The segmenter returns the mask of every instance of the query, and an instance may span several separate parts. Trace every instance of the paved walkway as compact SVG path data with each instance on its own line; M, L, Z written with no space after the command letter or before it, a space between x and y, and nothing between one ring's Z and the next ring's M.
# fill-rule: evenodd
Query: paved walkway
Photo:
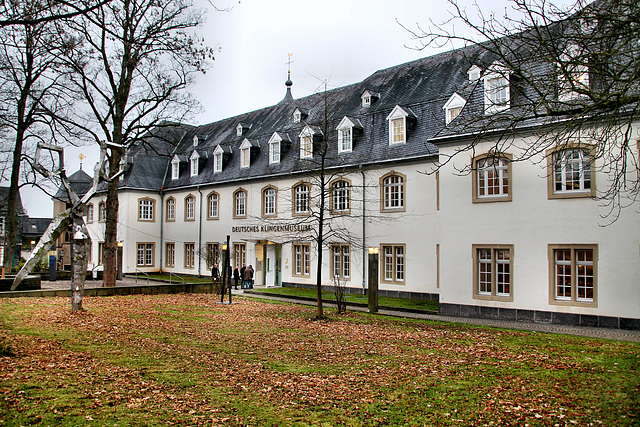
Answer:
M574 326L545 323L535 323L508 321L488 319L447 316L435 314L402 312L392 310L380 309L379 314L398 317L421 319L433 321L458 323L497 328L513 329L547 333L564 334L588 337L640 343L640 330L627 330ZM315 305L315 301L307 301L289 298L272 294L247 294L246 297L284 301L298 304ZM68 280L52 282L42 281L42 289L69 289L70 284ZM147 284L147 279L138 278L137 283L135 278L125 277L122 281L118 281L117 286L138 286ZM97 288L102 286L102 281L87 280L85 284L85 288ZM367 307L349 306L349 310L367 312ZM244 295L244 290L233 290L233 295ZM336 307L330 303L324 303L328 307ZM155 282L148 282L151 287Z

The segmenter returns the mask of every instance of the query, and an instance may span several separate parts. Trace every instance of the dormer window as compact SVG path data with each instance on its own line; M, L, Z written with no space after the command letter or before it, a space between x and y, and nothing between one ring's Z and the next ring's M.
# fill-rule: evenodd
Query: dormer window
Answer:
M317 132L310 126L306 126L300 134L300 159L308 159L313 158L313 142L314 136Z
M362 129L362 125L358 119L352 118L345 116L341 121L337 127L338 135L338 153L342 153L351 152L353 148L354 129Z
M281 154L282 146L282 142L283 138L275 131L269 141L269 164L276 164L280 163Z
M239 123L236 127L236 132L237 136L242 136L244 132L250 129L251 127L251 125L244 123Z
M199 139L197 135L193 137L193 147L197 147L199 142Z
M473 65L468 71L468 78L471 83L475 82L479 80L481 75L481 69L477 65Z
M222 148L221 148L219 144L214 151L213 153L214 159L213 165L214 169L214 173L218 173L222 172L223 164L223 156L224 152Z
M589 77L588 58L585 54L582 48L576 45L569 45L561 56L560 61L557 65L558 75L559 92L558 97L560 101L569 101L584 96L589 89Z
M458 116L461 112L466 103L466 100L456 93L454 93L443 107L445 111L445 116L446 124L448 124Z
M361 96L361 103L362 107L368 107L372 105L375 101L376 100L380 98L380 94L376 92L368 91L370 90L365 90Z
M485 108L485 114L493 114L510 108L510 94L509 73L508 69L496 61L489 69L487 74L484 76Z
M387 118L389 125L389 145L397 145L406 143L407 137L407 119L411 118L415 119L415 116L409 108L404 108L398 105L392 110L392 111Z
M308 115L307 111L300 108L296 108L293 113L293 123L300 123L304 118L308 116Z
M247 168L251 165L250 164L251 145L248 139L245 139L240 147L241 155L241 168Z
M180 162L178 157L177 155L172 159L171 166L171 174L172 180L177 180L179 177L180 166Z
M194 151L190 157L190 176L193 177L198 175L199 173L199 162L200 156L197 151Z

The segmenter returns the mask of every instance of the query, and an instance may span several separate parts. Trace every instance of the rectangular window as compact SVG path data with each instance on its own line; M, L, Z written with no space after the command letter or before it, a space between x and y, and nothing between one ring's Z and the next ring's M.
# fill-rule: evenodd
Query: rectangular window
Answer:
M219 197L217 193L213 193L208 196L208 219L213 219L218 218L219 206Z
M270 144L270 164L275 164L280 162L280 143L279 141L275 141Z
M199 162L198 158L192 158L191 161L191 177L197 176L199 172Z
M185 220L190 221L196 220L195 219L195 197L191 196L188 196L185 200Z
M154 209L155 201L148 199L140 199L139 202L139 214L138 221L154 221Z
M246 217L247 214L246 209L246 192L244 191L237 191L235 194L235 217Z
M214 173L217 173L222 171L223 157L222 153L215 153L214 156Z
M166 243L165 248L165 259L166 267L174 267L175 265L175 243L171 242L172 243Z
M347 128L345 129L341 129L337 132L339 132L338 150L339 153L348 152L352 152L352 128Z
M553 154L554 174L554 191L557 195L559 193L584 192L591 192L591 158L587 150L576 149L574 150L564 150Z
M241 168L248 168L250 165L250 148L245 148L241 150Z
M268 188L263 191L263 216L272 216L276 215L276 188Z
M512 301L512 294L513 272L512 264L513 260L513 245L473 245L474 269L474 298L485 299L507 300Z
M312 158L313 156L313 136L302 136L300 142L300 158Z
M493 155L490 154L474 160L474 167L472 171L472 177L474 186L473 203L501 201L512 201L510 179L511 169L511 155L507 154Z
M332 255L332 277L335 279L339 278L343 280L348 280L350 277L350 246L348 245L336 244L331 247Z
M166 220L169 221L175 221L175 208L176 202L174 198L171 198L167 200L166 205L166 212L167 210L166 216Z
M392 136L392 144L397 144L405 142L405 128L404 126L405 120L402 116L401 118L396 118L391 120Z
M219 256L220 252L220 248L219 243L207 243L207 251L206 255L207 269L211 269L214 264L220 264Z
M485 94L484 98L485 110L485 114L493 114L510 108L510 93L509 80L507 76L508 71L503 67L498 67L484 77L484 88Z
M294 214L300 215L309 213L309 186L306 184L301 184L294 187Z
M404 177L397 174L392 174L382 178L381 182L382 194L382 210L404 210Z
M459 116L461 112L463 107L454 107L456 108L451 108L447 109L446 114L447 112L446 122L447 124L454 120L457 116Z
M172 180L177 180L179 177L179 162L172 162Z
M310 276L310 245L303 243L293 243L294 261L294 276Z
M88 204L87 207L87 222L90 223L94 221L94 209L93 204ZM1 234L3 232L1 231L0 231Z
M594 306L596 302L597 268L597 245L549 245L550 275L552 303L584 305Z
M137 243L137 266L144 266L146 267L154 265L154 243Z
M332 184L331 200L331 205L333 213L348 213L350 209L350 187L348 182L343 180L339 180Z
M233 248L233 256L235 265L239 270L243 266L247 265L246 244L242 243L234 243Z
M382 280L381 281L394 284L404 284L405 280L405 245L381 245L382 262L383 266L382 273Z
M185 248L184 261L184 267L187 268L191 268L189 269L195 268L195 243L185 243L184 248Z

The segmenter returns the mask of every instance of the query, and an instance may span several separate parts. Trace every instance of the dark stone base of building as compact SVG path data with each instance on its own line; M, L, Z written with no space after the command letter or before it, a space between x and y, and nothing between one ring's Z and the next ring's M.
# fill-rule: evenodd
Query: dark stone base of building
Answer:
M400 291L396 291L378 290L378 297L385 297L402 298L419 300L438 301L440 296L437 294L423 293ZM288 287L310 289L316 289L316 286L311 284L304 284L283 282L281 287ZM366 289L363 293L363 288L346 287L344 289L345 294L352 295L366 295ZM321 287L323 291L334 292L334 286L329 285L329 286L326 285Z
M565 313L530 310L502 308L474 306L457 304L439 303L439 314L462 317L472 317L511 321L531 322L538 323L548 323L562 325L577 326L598 327L615 329L640 330L640 319Z

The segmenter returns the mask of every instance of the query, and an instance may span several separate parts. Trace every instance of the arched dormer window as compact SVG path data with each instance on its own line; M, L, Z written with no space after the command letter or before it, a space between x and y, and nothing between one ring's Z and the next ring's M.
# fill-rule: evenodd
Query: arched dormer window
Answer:
M175 180L179 179L180 169L180 161L179 157L176 155L172 158L171 165L171 180Z
M190 176L193 177L198 176L199 172L199 162L200 156L198 152L194 150L194 151L190 157Z
M313 148L314 137L320 133L319 130L307 125L302 131L299 136L300 138L300 159L309 159L313 158Z

